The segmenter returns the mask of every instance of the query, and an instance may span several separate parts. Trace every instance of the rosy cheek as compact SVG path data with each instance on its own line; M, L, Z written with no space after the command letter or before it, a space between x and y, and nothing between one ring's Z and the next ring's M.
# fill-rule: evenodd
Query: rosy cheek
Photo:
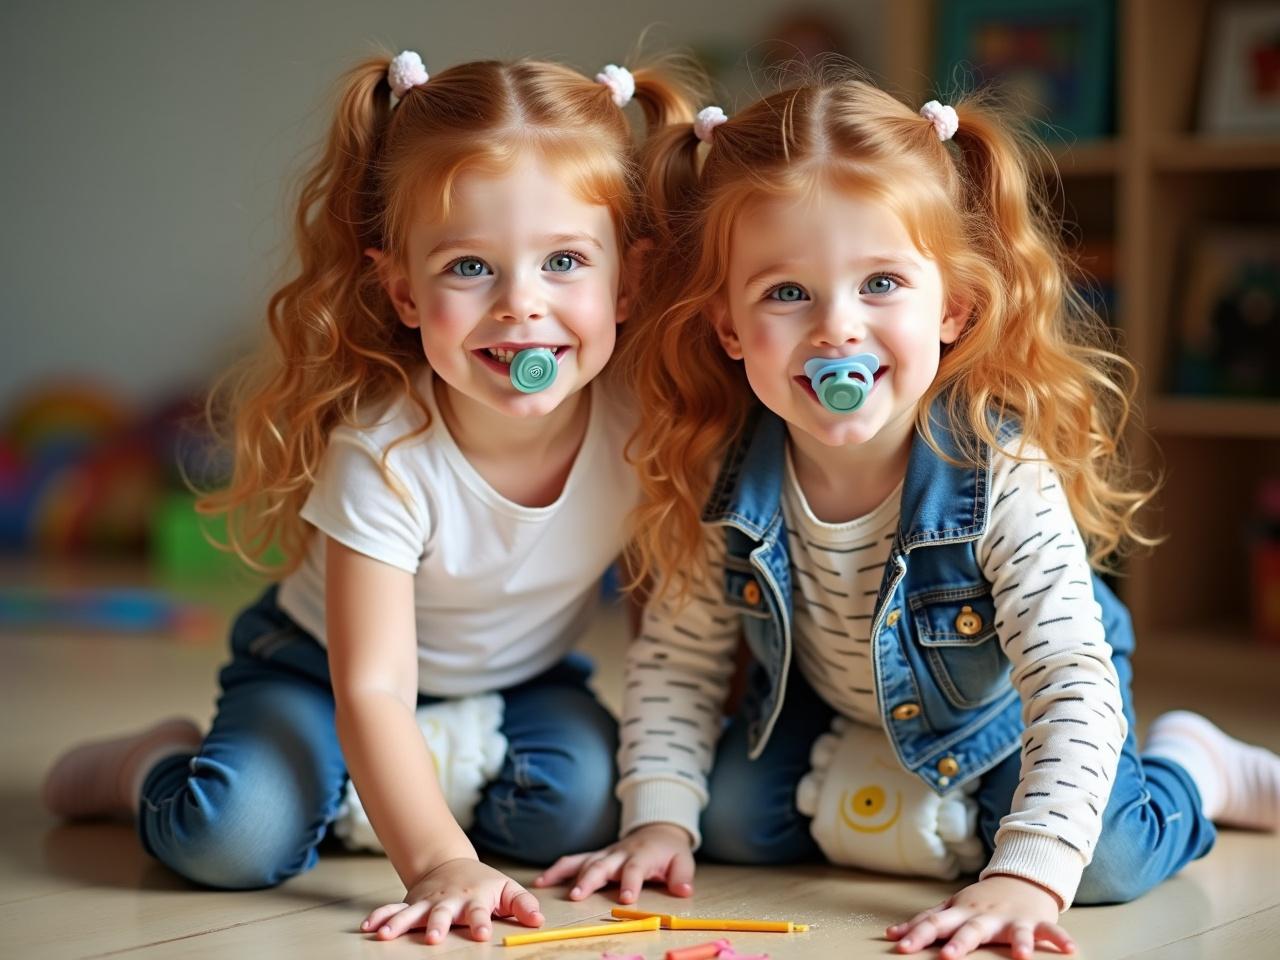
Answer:
M597 315L611 315L616 305L616 297L610 285L601 281L591 283L580 283L566 289L562 301L565 308L589 317Z
M460 327L474 320L478 308L474 296L457 291L435 291L425 298L424 320L438 330L445 331Z
M759 356L771 356L776 355L781 359L785 359L785 355L777 353L783 347L783 339L779 332L772 324L754 324L745 331L740 332L740 338L745 352Z

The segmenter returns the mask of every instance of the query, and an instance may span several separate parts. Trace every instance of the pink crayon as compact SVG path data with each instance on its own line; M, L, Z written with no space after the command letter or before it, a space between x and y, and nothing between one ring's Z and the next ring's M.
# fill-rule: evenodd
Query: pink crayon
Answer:
M724 938L707 943L683 948L668 950L665 955L665 960L715 960L723 950L730 949L730 942Z

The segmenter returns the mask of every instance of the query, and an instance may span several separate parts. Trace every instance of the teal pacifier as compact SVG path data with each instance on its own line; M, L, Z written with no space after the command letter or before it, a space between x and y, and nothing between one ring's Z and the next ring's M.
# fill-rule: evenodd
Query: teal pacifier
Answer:
M544 347L524 349L518 352L511 361L509 376L514 387L524 393L535 393L544 390L554 382L557 374L557 365L553 351Z
M834 413L850 413L860 408L873 386L873 376L880 366L878 358L872 354L861 354L855 356L835 359L813 358L804 364L804 374L809 377L813 389L823 406Z

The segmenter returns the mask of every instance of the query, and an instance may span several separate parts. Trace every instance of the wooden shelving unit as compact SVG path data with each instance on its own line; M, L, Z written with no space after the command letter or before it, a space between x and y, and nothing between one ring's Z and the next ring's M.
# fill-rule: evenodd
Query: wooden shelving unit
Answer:
M1172 136L1153 143L1151 153L1153 167L1158 171L1208 173L1254 170L1273 173L1280 168L1280 140L1262 141L1250 139L1205 140L1189 136Z
M1261 401L1222 399L1204 399L1168 395L1152 397L1147 413L1147 425L1165 436L1210 437L1249 437L1261 439L1280 440L1280 404Z
M1249 635L1249 540L1257 489L1263 478L1280 474L1280 402L1180 396L1168 392L1169 355L1179 327L1188 244L1198 229L1215 224L1280 225L1280 139L1202 137L1195 132L1194 116L1211 16L1219 0L1116 0L1114 134L1105 140L1082 141L1054 150L1067 218L1075 222L1082 242L1111 241L1116 257L1118 308L1110 320L1119 328L1124 348L1140 371L1139 400L1146 429L1136 429L1129 440L1140 466L1162 472L1163 487L1147 518L1147 527L1168 537L1160 547L1130 559L1120 586L1141 637L1241 646ZM932 96L934 0L895 0L885 6L889 22L887 82L919 103Z
M1052 152L1057 169L1064 180L1083 177L1114 176L1119 169L1124 152L1124 145L1120 141L1108 139L1100 141L1087 141L1064 147L1055 148Z

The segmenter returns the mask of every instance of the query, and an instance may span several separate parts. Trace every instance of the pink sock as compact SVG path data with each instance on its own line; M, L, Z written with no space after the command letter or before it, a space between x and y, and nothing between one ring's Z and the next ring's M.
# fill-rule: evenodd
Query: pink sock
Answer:
M131 735L81 744L64 753L55 763L47 775L42 790L44 804L49 811L65 819L100 818L129 818L137 811L141 786L146 775L156 763L176 753L197 752L202 741L200 729L188 718L171 718Z
M1142 753L1171 759L1186 770L1200 790L1204 815L1220 824L1272 831L1280 829L1280 757L1268 750L1232 738L1204 717L1191 711L1173 711L1160 716L1152 724Z

